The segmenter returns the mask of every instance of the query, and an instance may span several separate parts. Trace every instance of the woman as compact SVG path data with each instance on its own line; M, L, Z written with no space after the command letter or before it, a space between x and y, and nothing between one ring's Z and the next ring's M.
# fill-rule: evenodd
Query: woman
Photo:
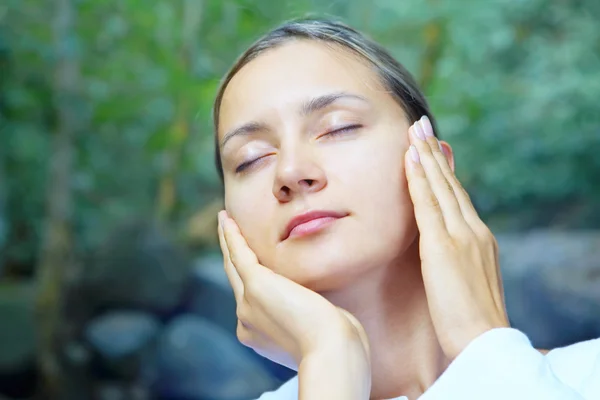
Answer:
M378 45L344 24L323 20L301 20L285 24L266 35L245 52L225 78L217 96L214 109L218 168L224 180L226 211L219 213L219 234L226 270L238 304L238 336L240 341L271 360L298 370L298 376L262 399L500 399L600 399L600 341L589 341L545 354L533 348L526 336L508 326L494 237L478 215L455 176L453 152L449 144L436 138L435 123L424 97L407 71Z

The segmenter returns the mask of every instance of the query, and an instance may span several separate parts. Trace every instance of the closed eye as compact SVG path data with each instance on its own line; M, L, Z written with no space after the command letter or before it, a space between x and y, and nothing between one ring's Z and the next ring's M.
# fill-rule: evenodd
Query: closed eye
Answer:
M328 132L320 136L320 137L331 136L335 136L339 135L353 131L362 127L362 125L358 124L354 124L352 125L348 125Z
M263 160L265 160L270 154L266 154L266 155L259 157L255 159L244 162L236 167L235 172L236 174L241 173L250 168L255 166Z
M235 170L235 173L240 173L247 169L255 160L252 160L245 162L237 166Z
M347 133L363 127L363 125L359 124L351 124L353 125L348 125L340 128L329 131L319 136L319 138L324 137L333 137ZM237 174L241 173L247 170L251 167L255 167L257 163L258 163L265 159L269 154L252 160L244 162L236 167L235 172Z

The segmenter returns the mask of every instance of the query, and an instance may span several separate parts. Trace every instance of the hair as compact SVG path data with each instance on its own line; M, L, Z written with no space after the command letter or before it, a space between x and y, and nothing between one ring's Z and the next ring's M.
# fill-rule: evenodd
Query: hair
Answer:
M313 18L303 18L287 22L275 28L260 38L240 56L222 80L216 96L213 108L213 117L215 141L215 160L219 176L223 181L223 175L218 136L218 127L221 103L223 95L230 81L243 67L263 53L289 42L300 39L318 41L323 43L336 45L340 48L348 50L369 63L377 74L384 88L389 92L404 111L411 125L425 115L430 119L435 135L439 138L437 125L424 95L410 72L400 63L383 47L365 35L341 22L329 19Z

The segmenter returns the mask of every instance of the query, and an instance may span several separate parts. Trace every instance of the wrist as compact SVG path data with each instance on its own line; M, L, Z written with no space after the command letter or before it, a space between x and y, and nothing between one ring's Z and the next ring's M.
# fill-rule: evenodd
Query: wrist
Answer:
M344 357L367 364L370 369L370 354L368 346L365 346L359 335L352 332L341 331L337 334L326 337L322 337L320 341L303 354L301 362L308 360L319 360L325 362L329 362L329 360L336 360Z
M299 366L298 372L299 386L299 399L327 398L333 400L365 399L369 398L371 387L371 368L369 356L361 341L354 338L344 340L340 340L336 343L332 342L325 346L316 348L310 353L304 356Z
M464 328L452 336L453 340L447 340L444 351L446 355L450 360L454 360L469 344L482 335L494 329L510 327L509 324L498 323L492 324L488 323L472 324L469 328Z
M370 360L370 349L367 336L362 326L354 316L342 309L342 313L338 315L339 318L332 319L328 325L326 330L324 330L317 336L308 341L303 347L302 355L302 359L309 356L316 354L326 353L337 350L342 351L348 351L360 353L368 360Z

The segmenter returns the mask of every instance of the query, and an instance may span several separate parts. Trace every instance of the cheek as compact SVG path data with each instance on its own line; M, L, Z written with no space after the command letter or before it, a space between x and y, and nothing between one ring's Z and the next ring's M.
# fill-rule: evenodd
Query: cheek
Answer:
M271 234L272 216L270 205L272 202L267 195L271 195L271 190L267 191L265 196L265 190L248 190L240 187L231 189L227 188L225 198L225 204L227 212L237 223L243 235L250 247L259 257L264 251L263 247L270 243L269 239Z
M334 176L339 179L341 187L348 188L352 191L346 195L368 198L369 207L386 206L403 201L408 193L404 164L405 145L399 137L393 137L389 137L362 141L355 146L346 148L344 152L328 156L329 169L335 170Z
M337 168L336 175L340 177L340 186L344 188L344 194L353 210L370 231L377 230L377 233L398 240L404 235L405 231L410 229L410 223L414 218L413 206L410 197L404 168L405 146L401 137L395 138L389 138L385 141L370 141L368 145L362 144L358 150L346 152L344 158L337 161L332 167ZM389 221L398 221L393 224Z
M404 169L401 163L393 162L389 164L389 168L375 168L363 176L363 183L357 191L357 206L365 216L368 222L383 235L388 235L392 233L390 230L400 226L405 222L411 219L413 215L413 208L408 189L406 178L404 174Z

